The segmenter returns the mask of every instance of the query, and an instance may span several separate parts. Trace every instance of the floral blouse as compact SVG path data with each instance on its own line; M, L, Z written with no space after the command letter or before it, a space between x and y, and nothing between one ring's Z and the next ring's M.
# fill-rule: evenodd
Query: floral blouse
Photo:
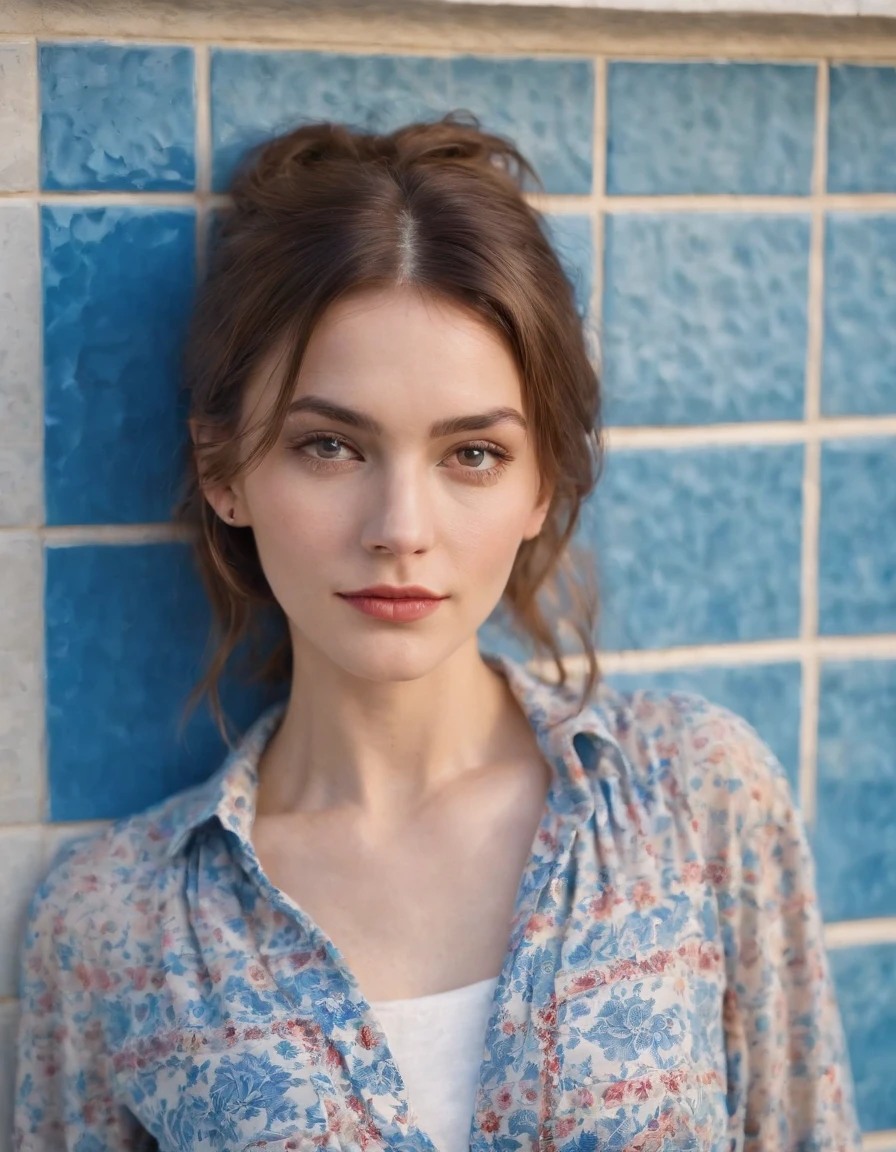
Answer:
M523 871L485 1035L470 1137L470 1152L778 1152L843 1152L860 1148L851 1076L824 946L806 835L781 766L747 721L695 694L599 689L577 714L575 692L542 682L520 663L488 655L520 700L553 773L543 815ZM42 1152L159 1149L165 1152L254 1149L343 1152L433 1152L377 1019L340 951L316 923L264 875L250 841L259 756L283 713L278 705L264 712L211 779L64 847L32 899L23 951L14 1148Z

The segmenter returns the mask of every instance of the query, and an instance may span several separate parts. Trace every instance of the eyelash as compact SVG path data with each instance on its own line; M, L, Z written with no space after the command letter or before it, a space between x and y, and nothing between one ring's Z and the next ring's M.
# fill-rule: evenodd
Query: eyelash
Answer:
M487 469L462 468L474 483L486 483L498 478L506 468L513 458L506 450L491 442L478 441L461 445L450 455L456 455L462 451L471 450L486 451L498 457L498 463ZM337 434L328 434L314 433L290 445L290 449L298 453L304 448L322 441L332 441L355 450L349 441ZM346 462L339 460L326 460L309 456L302 457L314 471L330 471Z

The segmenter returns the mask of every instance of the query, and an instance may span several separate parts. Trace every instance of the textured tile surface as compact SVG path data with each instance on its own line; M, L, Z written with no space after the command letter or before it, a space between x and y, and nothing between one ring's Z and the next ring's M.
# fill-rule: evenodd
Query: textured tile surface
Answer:
M0 205L0 526L38 524L43 520L41 405L40 266L37 207L31 204L11 202Z
M218 766L225 749L203 704L179 736L178 727L186 699L200 673L209 615L187 546L173 543L126 546L88 546L47 549L46 603L47 727L51 819L60 821L107 819L129 814L204 778ZM266 696L257 689L242 687L223 696L235 723L243 726L257 715Z
M811 182L816 72L812 66L756 63L676 62L672 63L615 61L610 63L608 75L608 130L607 189L610 194L682 194L687 193L808 194Z
M37 114L35 49L33 43L24 41L0 43L0 191L27 191L37 188Z
M818 882L822 906L828 919L859 919L896 915L896 838L893 834L896 806L896 661L868 661L864 662L832 662L822 665L818 737L817 815L814 842L818 865Z
M896 984L896 944L881 944L872 946L837 949L830 952L830 962L836 985L839 1006L848 1038L850 1059L856 1084L856 1095L860 1123L865 1132L896 1129L896 1094L892 1091L896 1076L896 997L892 994Z
M0 702L0 823L37 821L43 817L44 774L42 753L44 726L42 678L42 564L40 542L34 533L3 532L0 538Z
M163 191L193 188L195 180L193 51L181 46L123 46L100 43L44 43L39 46L41 117L41 185L47 189Z
M551 241L568 277L573 285L579 315L583 317L589 312L593 287L594 254L591 221L588 216L553 214L545 217Z
M338 120L367 131L389 131L410 120L436 120L452 108L472 110L493 131L510 135L538 170L549 192L588 192L591 186L593 74L590 62L522 59L498 60L474 57L442 58L380 55L360 56L313 52L258 52L218 49L211 56L213 179L215 190L225 190L234 165L245 150L272 134L318 119Z
M609 215L605 223L604 366L607 423L625 425L663 425L802 418L804 406L809 233L808 217L677 213L658 215Z
M826 223L824 342L822 410L827 415L877 415L896 412L896 214L874 216L829 213Z
M625 691L648 688L670 691L695 692L745 718L753 726L785 767L794 797L798 798L801 668L798 662L780 664L715 667L706 666L651 672L608 674L607 681Z
M27 907L35 888L45 873L43 830L39 825L22 829L0 828L0 873L4 877L3 900L0 905L0 996L9 998L18 995L18 958Z
M841 65L831 67L828 160L828 189L833 192L896 192L896 67L881 67Z
M819 546L819 631L824 635L896 632L896 445L896 437L828 441L822 448L821 520Z
M600 646L607 650L790 637L798 634L802 448L797 446L618 452L609 454L606 472L585 512L579 535L595 547L602 573L603 611Z
M42 221L44 273L45 469L47 520L49 524L144 522L169 520L182 465L181 449L186 439L185 406L179 394L181 349L194 281L194 215L191 209L44 207Z
M529 58L501 59L467 56L451 60L449 99L451 105L469 109L478 115L489 130L512 139L537 170L548 193L585 194L591 192L594 94L593 66L590 61L533 59Z

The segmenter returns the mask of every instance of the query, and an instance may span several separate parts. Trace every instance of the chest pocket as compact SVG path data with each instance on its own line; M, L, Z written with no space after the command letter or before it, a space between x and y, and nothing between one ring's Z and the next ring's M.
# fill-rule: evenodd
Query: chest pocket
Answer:
M727 1119L721 1013L721 992L716 982L680 973L621 980L560 996L557 1006L556 1037L560 1073L549 1123L558 1147L585 1134L597 1137L597 1145L618 1151L726 1148Z
M228 1050L185 1052L176 1047L167 1057L151 1061L121 1077L128 1104L142 1125L156 1138L160 1152L237 1152L260 1148L306 1152L340 1147L338 1141L330 1142L327 1101L335 1092L327 1075L302 1065L298 1051L288 1044L280 1050L268 1045L240 1045Z

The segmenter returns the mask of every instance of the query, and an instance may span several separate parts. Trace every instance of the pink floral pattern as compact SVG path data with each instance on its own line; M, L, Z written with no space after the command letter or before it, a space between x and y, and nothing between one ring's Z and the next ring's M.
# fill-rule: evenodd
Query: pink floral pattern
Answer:
M602 684L587 708L576 713L574 693L543 682L517 662L488 656L510 683L552 768L552 784L520 885L486 1035L470 1138L470 1152L779 1152L846 1152L860 1147L851 1076L824 947L806 836L781 765L744 719L695 695L646 691L622 694ZM282 715L278 705L263 714L209 781L65 847L31 901L23 953L14 1148L36 1152L160 1149L166 1152L250 1149L433 1152L377 1020L337 947L304 911L271 884L259 866L250 841L259 755Z

